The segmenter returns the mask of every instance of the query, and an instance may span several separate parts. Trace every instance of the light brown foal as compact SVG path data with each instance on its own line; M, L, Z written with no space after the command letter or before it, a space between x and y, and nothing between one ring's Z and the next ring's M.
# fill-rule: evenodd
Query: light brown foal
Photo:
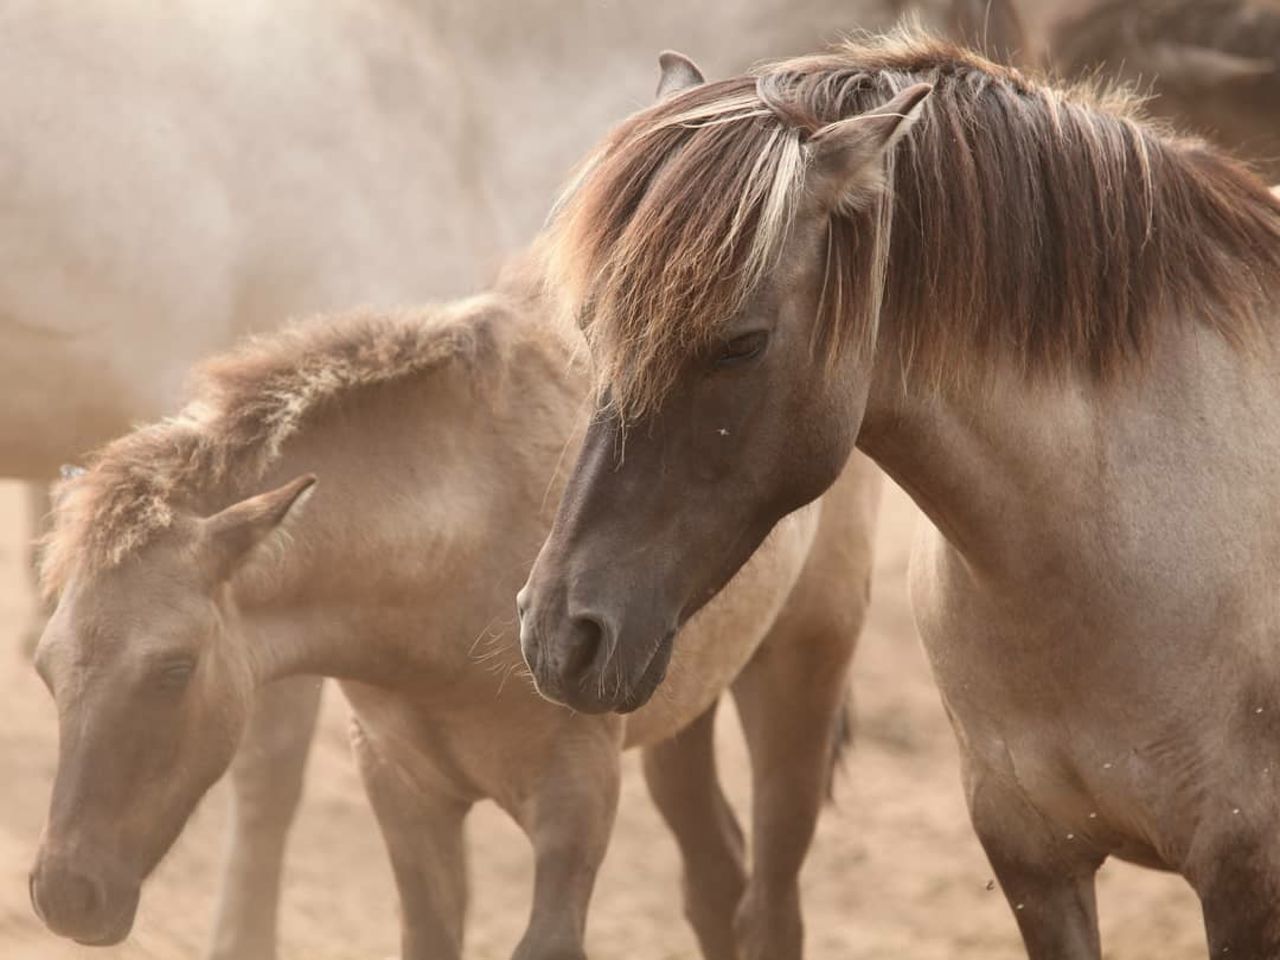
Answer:
M532 917L516 955L521 960L580 959L588 899L613 824L621 748L643 746L648 783L684 854L686 908L706 956L715 960L799 958L802 933L797 878L827 786L851 657L865 607L877 481L866 460L855 462L824 501L786 520L730 590L678 637L663 696L631 715L575 713L538 698L523 671L509 603L549 525L564 463L572 460L587 385L570 344L546 322L539 298L516 279L505 290L427 313L355 317L303 326L210 363L195 401L178 418L138 430L103 449L84 474L63 483L46 558L49 583L62 597L37 651L37 663L59 706L61 744L48 824L32 876L32 902L52 931L88 943L115 943L130 931L142 881L168 848L201 795L225 770L248 731L235 770L239 799L217 958L271 957L282 838L297 797L315 703L315 674L339 678L354 710L353 743L393 866L402 903L404 957L422 960L460 957L466 892L462 821L475 801L491 797L525 828L537 859ZM751 870L740 831L716 781L711 739L716 701L731 688L750 744L754 790ZM611 687L607 651L603 651L601 686Z

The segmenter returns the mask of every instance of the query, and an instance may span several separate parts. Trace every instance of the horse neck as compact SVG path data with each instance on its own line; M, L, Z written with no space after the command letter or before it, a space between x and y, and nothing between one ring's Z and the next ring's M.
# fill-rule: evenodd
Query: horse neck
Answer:
M1141 562L1136 544L1162 543L1191 557L1213 547L1209 541L1249 537L1246 518L1273 510L1267 485L1241 486L1238 477L1256 473L1261 463L1280 463L1280 432L1272 425L1280 409L1276 362L1237 351L1200 323L1169 323L1147 364L1114 384L1103 385L1082 374L1052 382L1032 382L1012 372L995 374L981 388L971 384L941 390L919 384L892 349L876 371L859 444L908 492L976 576L1033 584L1048 570L1072 569L1081 575ZM1217 514L1213 531L1186 518Z
M303 672L395 686L407 674L454 669L493 650L513 617L515 593L549 527L558 492L557 477L573 460L566 448L583 390L563 348L547 336L514 337L500 370L484 371L489 385L480 388L462 367L419 378L346 406L340 416L318 418L291 442L266 484L271 485L310 470L319 478L317 491L269 566L236 578L235 599L263 681Z

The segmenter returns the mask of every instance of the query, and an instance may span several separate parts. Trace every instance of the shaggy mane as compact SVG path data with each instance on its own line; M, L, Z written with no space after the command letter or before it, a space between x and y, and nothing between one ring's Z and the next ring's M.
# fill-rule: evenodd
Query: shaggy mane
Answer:
M830 218L827 271L817 341L829 355L874 342L882 317L915 371L933 385L999 360L1034 378L1078 372L1109 378L1146 356L1159 327L1173 312L1196 318L1241 345L1266 323L1263 313L1280 275L1280 207L1251 172L1198 140L1178 139L1139 118L1135 99L1120 91L1057 88L910 29L885 37L851 41L826 54L776 62L748 75L692 88L642 111L620 125L588 159L556 209L544 242L551 285L591 340L601 394L623 417L639 417L656 405L689 357L706 348L762 281L787 237L805 186L806 138L824 125L878 107L912 83L927 82L935 87L921 117L890 157L887 197L869 210L840 210Z
M502 296L488 295L433 309L384 314L366 313L318 318L255 339L196 368L192 400L177 416L138 428L93 453L84 472L63 480L55 491L54 525L43 546L42 583L46 595L57 596L74 570L113 568L172 525L181 511L195 510L200 500L235 483L242 486L258 482L278 459L286 442L312 417L372 388L417 377L459 362L479 372L501 369L494 356L503 349L494 319L511 307Z

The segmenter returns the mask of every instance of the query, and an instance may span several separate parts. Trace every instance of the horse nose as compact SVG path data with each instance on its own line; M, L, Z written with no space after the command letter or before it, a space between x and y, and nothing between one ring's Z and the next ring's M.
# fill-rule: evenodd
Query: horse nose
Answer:
M107 898L102 884L71 867L60 867L54 871L38 865L29 876L29 893L33 909L39 918L56 933L79 938L86 931L96 930L103 922Z
M609 626L607 619L597 613L584 613L570 618L567 635L559 662L559 671L564 682L579 687L584 686L593 671L603 670L611 650L615 633Z
M521 651L540 693L552 701L578 705L586 698L591 701L598 676L604 669L612 650L617 634L606 617L593 612L581 613L548 620L525 608L521 610L520 633Z
M528 598L529 594L529 588L527 584L517 594L516 602L519 642L522 655L530 669L537 675L539 662L538 646L533 625L533 618L530 614Z

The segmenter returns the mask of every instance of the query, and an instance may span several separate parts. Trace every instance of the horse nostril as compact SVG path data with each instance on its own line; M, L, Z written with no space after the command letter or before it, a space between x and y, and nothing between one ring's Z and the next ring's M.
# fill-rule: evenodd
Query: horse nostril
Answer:
M34 912L45 922L78 927L84 924L97 922L105 907L106 901L102 887L90 878L77 872L58 872L54 877L46 873L40 877L33 871L29 876L29 894Z
M606 652L611 641L611 633L603 619L594 615L580 615L572 618L570 625L570 640L563 665L563 675L570 680L580 680L585 677L599 658L602 651Z
M96 918L104 902L97 885L83 875L73 874L67 878L64 896L66 905L72 916L84 918Z

